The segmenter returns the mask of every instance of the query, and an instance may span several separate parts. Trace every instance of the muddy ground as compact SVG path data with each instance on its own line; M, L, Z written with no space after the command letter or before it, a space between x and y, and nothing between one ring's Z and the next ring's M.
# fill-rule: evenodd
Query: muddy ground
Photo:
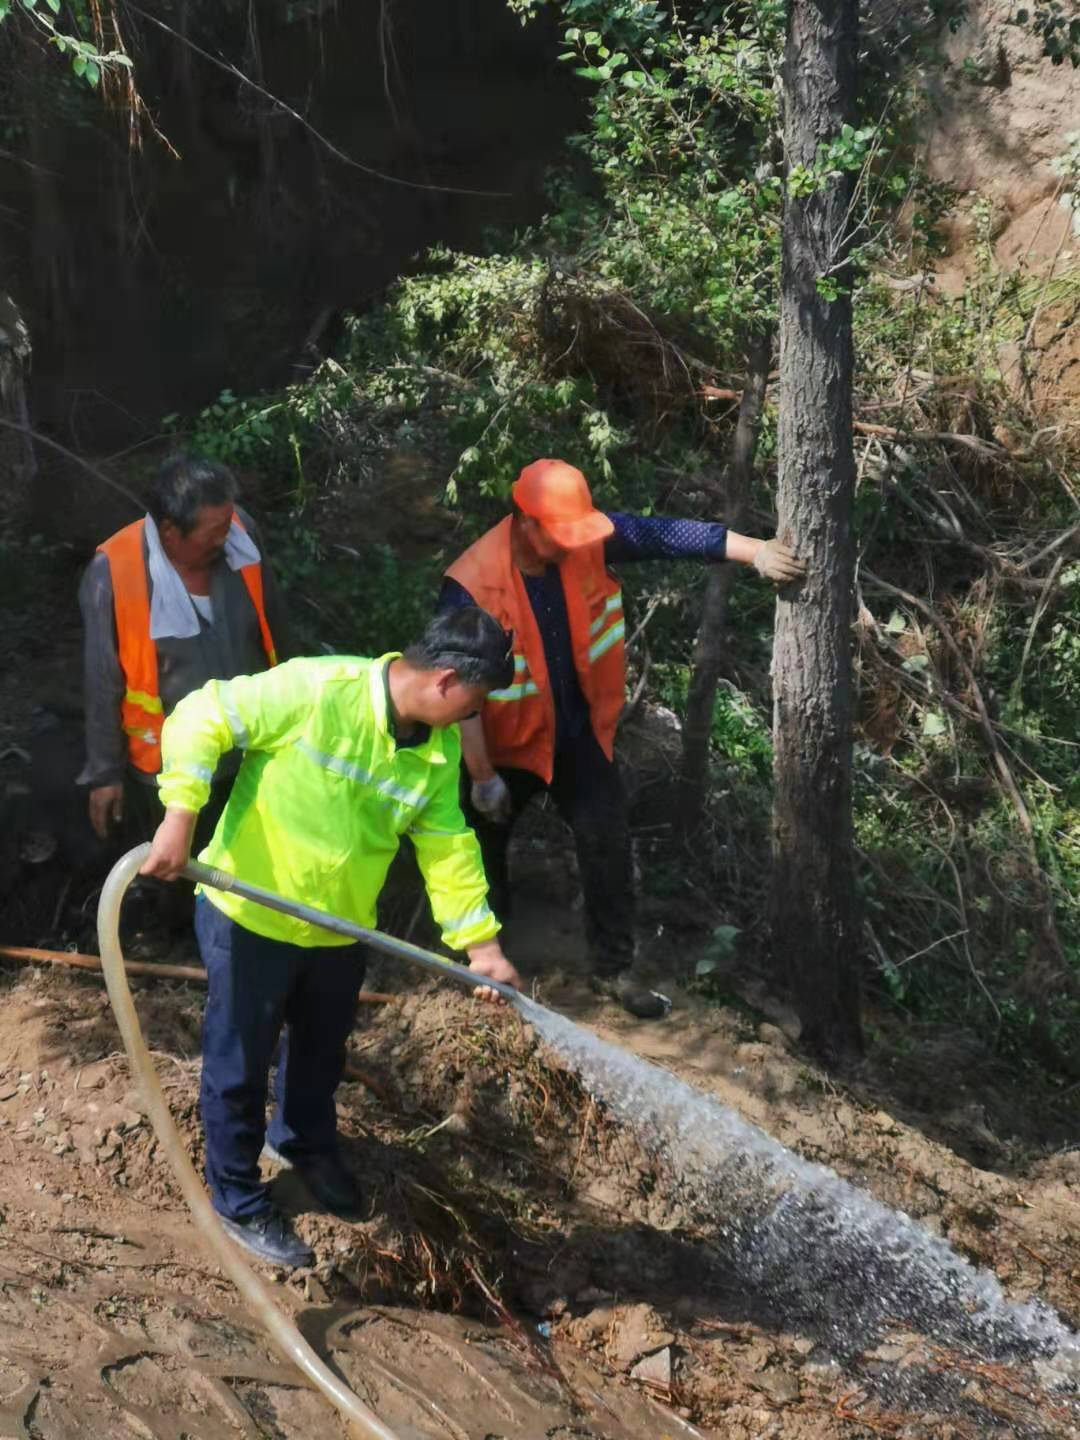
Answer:
M904 1368L922 1342L901 1330L841 1367L813 1336L786 1332L715 1271L707 1234L680 1211L670 1180L543 1051L518 1020L426 983L415 987L385 962L372 978L400 995L389 1005L364 1007L354 1042L338 1105L348 1156L364 1180L370 1214L354 1226L314 1211L296 1176L279 1175L279 1194L319 1257L312 1271L272 1275L280 1302L365 1399L403 1436L463 1440L521 1437L757 1437L1061 1435L1072 1433L1065 1410L1008 1367L933 1355L939 1370L964 1368L961 1411L951 1415L890 1404L889 1370ZM105 1435L197 1440L344 1435L339 1423L261 1339L200 1243L140 1110L100 980L63 971L12 967L5 975L0 1035L0 1436L54 1440ZM534 893L515 920L514 953L557 1007L714 1095L783 1141L914 1215L979 1264L994 1268L1012 1297L1043 1296L1075 1319L1080 1308L1080 1150L1037 1155L1000 1136L997 1169L979 1169L921 1131L917 1114L887 1108L873 1079L840 1089L800 1057L790 1016L711 1006L676 986L674 1011L664 1025L644 1025L594 1001L580 979L578 920ZM138 981L137 1003L177 1122L198 1160L197 1087L201 986Z

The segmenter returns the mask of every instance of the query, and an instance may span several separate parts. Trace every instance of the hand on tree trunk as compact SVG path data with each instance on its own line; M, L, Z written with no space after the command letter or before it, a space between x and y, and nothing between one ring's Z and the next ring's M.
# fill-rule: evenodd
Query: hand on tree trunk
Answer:
M796 554L792 548L774 538L761 543L752 561L754 568L766 579L778 587L786 585L805 576L807 568L805 563Z

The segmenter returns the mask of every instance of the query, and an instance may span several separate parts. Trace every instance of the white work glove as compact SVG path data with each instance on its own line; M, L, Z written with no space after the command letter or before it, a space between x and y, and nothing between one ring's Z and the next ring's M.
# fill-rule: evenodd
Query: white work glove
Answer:
M754 568L765 578L776 585L781 586L803 577L806 573L806 565L797 556L792 548L775 538L762 542L753 559Z
M471 788L471 801L476 810L487 819L497 824L507 824L511 817L511 798L507 785L499 775L495 774L489 780L473 782Z

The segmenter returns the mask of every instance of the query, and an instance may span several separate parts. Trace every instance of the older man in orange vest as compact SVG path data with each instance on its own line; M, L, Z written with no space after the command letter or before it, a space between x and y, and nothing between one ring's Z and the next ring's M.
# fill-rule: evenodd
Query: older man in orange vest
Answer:
M802 576L804 565L782 542L742 536L717 523L605 513L596 509L583 473L562 460L542 459L524 468L513 487L514 512L475 542L447 569L439 607L476 603L515 635L513 684L489 694L480 716L461 724L463 754L470 781L466 810L482 846L495 912L505 919L509 908L507 860L511 824L533 795L546 789L574 833L583 886L593 986L640 1018L661 1018L668 1002L634 981L635 927L633 869L627 807L612 746L625 695L624 622L621 587L609 564L658 558L744 562L778 585Z
M161 761L160 738L164 719L184 696L208 682L264 670L275 663L285 634L282 606L249 517L235 508L236 483L227 467L197 455L176 455L165 461L148 497L148 513L103 542L82 579L79 595L84 624L86 762L78 781L89 788L90 823L102 839L122 825L130 840L151 839L163 814L156 791ZM241 759L235 752L219 766L202 827L211 833Z

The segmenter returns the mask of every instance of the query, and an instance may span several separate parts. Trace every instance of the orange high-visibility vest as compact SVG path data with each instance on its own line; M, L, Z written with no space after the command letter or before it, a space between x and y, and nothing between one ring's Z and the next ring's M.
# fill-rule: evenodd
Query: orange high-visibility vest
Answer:
M148 575L143 543L145 522L142 518L117 532L97 548L107 556L111 575L119 657L126 688L121 707L122 724L128 739L129 761L134 767L151 775L161 771L160 739L164 718L158 683L158 663L156 643L150 638L150 601ZM271 667L277 662L264 604L261 564L252 564L239 569L257 615L264 649Z
M543 643L521 573L513 562L511 547L512 517L507 517L473 544L445 572L467 590L478 605L514 632L514 681L507 689L490 692L481 713L490 758L495 766L527 769L550 783L553 773L556 724ZM625 698L624 616L620 583L605 567L602 542L570 551L560 565L575 666L597 741L608 758L612 758L615 731Z

